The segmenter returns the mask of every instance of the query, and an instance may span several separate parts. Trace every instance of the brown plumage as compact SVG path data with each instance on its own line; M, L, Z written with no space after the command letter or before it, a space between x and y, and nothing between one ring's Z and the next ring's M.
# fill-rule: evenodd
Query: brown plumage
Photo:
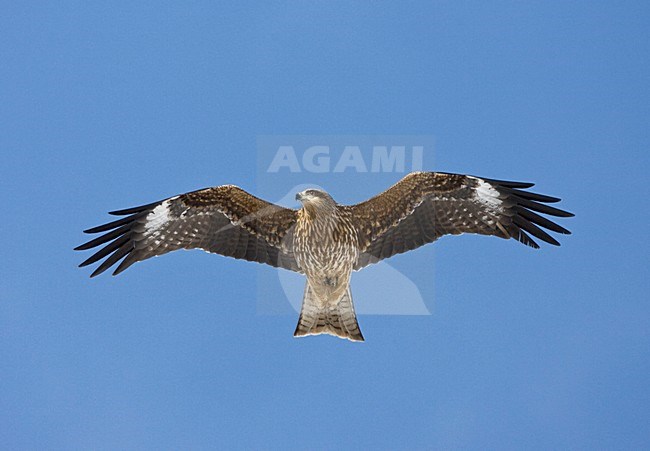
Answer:
M408 175L388 190L360 204L349 206L338 205L326 192L307 189L295 197L302 202L302 208L296 210L280 207L260 199L235 186L227 185L195 191L139 207L111 212L124 218L84 231L88 233L107 232L75 249L83 250L106 245L79 266L85 266L106 258L90 276L96 276L122 260L112 274L119 274L134 263L175 250L197 248L227 256L261 263L305 274L307 280L301 313L294 336L329 334L356 341L363 341L354 310L349 284L351 272L394 255L414 249L448 234L473 233L515 239L534 248L540 247L528 234L550 244L560 244L542 228L565 235L571 232L538 214L562 217L574 216L567 212L547 205L560 199L524 191L534 184L487 179L465 175L417 171Z

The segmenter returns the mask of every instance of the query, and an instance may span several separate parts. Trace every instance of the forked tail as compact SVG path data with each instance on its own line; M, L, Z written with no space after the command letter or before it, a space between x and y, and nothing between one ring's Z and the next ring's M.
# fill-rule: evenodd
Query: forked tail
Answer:
M298 337L310 335L328 334L353 341L364 341L357 320L353 305L349 285L344 295L343 295L338 302L325 307L320 307L321 304L314 294L308 283L306 284L301 312L294 336Z

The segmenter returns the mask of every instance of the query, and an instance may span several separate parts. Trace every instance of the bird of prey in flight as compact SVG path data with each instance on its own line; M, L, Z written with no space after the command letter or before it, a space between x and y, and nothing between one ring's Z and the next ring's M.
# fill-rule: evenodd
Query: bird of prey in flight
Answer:
M270 265L304 274L307 278L301 311L294 336L328 334L355 341L364 341L358 324L350 291L350 273L394 255L412 250L446 235L470 233L515 239L533 248L539 247L530 235L552 245L560 244L542 228L568 235L569 231L539 214L568 218L573 214L548 205L561 199L527 191L533 184L438 172L413 172L377 196L355 205L339 205L328 193L310 188L295 195L302 205L299 209L289 209L264 201L233 185L226 185L198 190L142 206L110 212L123 218L84 231L103 235L75 248L81 251L105 245L79 266L87 266L106 257L90 276L95 277L120 261L112 275L117 275L136 262L176 250L198 248L209 252Z

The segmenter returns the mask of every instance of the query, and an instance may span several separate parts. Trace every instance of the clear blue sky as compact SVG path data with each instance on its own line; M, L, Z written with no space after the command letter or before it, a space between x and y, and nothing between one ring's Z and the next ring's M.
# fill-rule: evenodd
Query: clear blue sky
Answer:
M65 2L5 2L0 22L0 181L2 204L0 278L0 449L49 449L370 448L577 449L650 447L650 306L648 296L648 187L650 127L650 9L646 2L348 2L115 2L106 5ZM427 169L537 182L537 191L559 196L576 217L561 222L575 234L561 239L564 246L536 251L514 242L485 237L450 237L397 259L395 264L420 284L433 283L435 297L425 297L431 316L361 315L360 322L367 341L361 345L326 337L293 339L296 313L259 314L259 266L199 252L181 252L135 265L119 277L88 278L90 271L75 267L85 256L71 250L87 238L80 231L107 220L106 212L206 186L233 183L257 193L257 141L259 136L312 135L423 135L435 137L435 156L424 161ZM395 174L348 187L317 180L344 202L357 202L400 178Z

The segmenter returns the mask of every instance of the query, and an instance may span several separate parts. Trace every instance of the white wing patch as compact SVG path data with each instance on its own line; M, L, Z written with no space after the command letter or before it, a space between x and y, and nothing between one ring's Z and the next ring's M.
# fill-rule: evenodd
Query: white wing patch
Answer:
M171 201L175 200L179 196L176 196L166 200L152 210L146 217L145 228L147 232L154 232L162 227L166 223L170 220L170 213L169 206Z
M500 193L489 183L481 179L469 176L467 178L471 178L477 181L478 185L476 188L475 194L479 202L480 202L486 205L492 210L502 211L501 210L502 201L499 197Z

